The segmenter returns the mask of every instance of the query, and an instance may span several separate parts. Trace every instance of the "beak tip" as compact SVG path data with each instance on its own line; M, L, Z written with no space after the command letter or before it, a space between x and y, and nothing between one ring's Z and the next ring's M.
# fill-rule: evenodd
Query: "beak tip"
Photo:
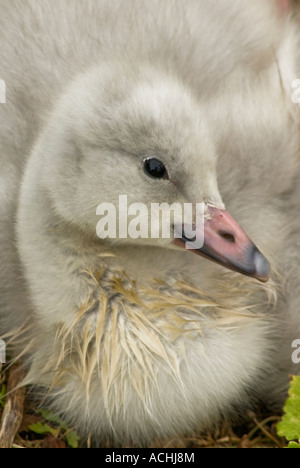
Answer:
M270 278L271 270L270 264L266 258L264 256L259 250L257 250L254 255L253 262L254 260L255 270L256 272L255 277L262 282L268 282Z

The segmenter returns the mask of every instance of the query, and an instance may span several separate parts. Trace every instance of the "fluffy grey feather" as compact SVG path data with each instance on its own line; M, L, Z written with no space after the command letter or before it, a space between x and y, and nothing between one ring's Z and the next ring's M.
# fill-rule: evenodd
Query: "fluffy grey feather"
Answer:
M242 417L258 400L270 405L281 405L288 385L288 374L299 373L299 366L293 366L291 344L300 337L300 198L299 107L291 100L291 81L298 77L298 26L285 1L233 0L150 0L0 0L0 76L7 84L7 104L0 104L0 335L10 335L15 357L21 352L27 372L26 383L45 388L50 404L84 435L91 434L98 445L103 437L110 437L118 443L148 444L154 439L206 429L226 418ZM269 259L273 271L269 283L262 284L171 246L165 239L128 241L100 241L96 236L96 206L101 202L116 203L120 194L128 194L129 202L206 203L229 211ZM159 156L168 166L174 183L147 179L140 163L147 156Z

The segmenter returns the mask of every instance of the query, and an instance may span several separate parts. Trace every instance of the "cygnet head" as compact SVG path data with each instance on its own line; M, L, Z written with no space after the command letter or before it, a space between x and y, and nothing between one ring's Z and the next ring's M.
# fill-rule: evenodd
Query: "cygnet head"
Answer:
M139 221L150 226L151 204L175 204L183 208L185 204L203 204L204 244L192 251L236 271L266 282L269 276L269 264L240 227L226 211L218 189L216 165L217 157L213 142L213 131L200 104L188 89L172 76L145 66L134 70L126 65L107 64L84 74L77 79L60 100L35 151L43 158L43 164L39 165L39 179L57 215L88 238L97 237L96 229L99 224L99 204L109 204L117 209L115 236L100 241L109 245L135 243L171 249L176 250L187 247L189 240L185 234L195 223L182 229L182 235L168 238L151 236L149 227L149 235L139 239L118 235L122 217L127 216L124 210L118 213L120 195L127 196L127 206L137 203L143 204L148 209L139 213Z

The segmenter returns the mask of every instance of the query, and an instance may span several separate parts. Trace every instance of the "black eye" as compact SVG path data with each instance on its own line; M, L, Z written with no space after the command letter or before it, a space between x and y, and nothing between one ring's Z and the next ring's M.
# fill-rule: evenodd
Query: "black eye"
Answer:
M160 161L154 158L149 158L144 161L144 170L147 175L152 178L161 179L167 179L168 175L167 170L164 164Z

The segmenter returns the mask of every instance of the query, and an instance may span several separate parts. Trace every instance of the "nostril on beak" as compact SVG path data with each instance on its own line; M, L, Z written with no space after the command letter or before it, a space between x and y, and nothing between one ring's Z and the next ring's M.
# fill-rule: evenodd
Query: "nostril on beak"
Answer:
M221 237L225 240L230 243L235 243L235 238L233 234L223 231L219 231L218 233L220 236Z

